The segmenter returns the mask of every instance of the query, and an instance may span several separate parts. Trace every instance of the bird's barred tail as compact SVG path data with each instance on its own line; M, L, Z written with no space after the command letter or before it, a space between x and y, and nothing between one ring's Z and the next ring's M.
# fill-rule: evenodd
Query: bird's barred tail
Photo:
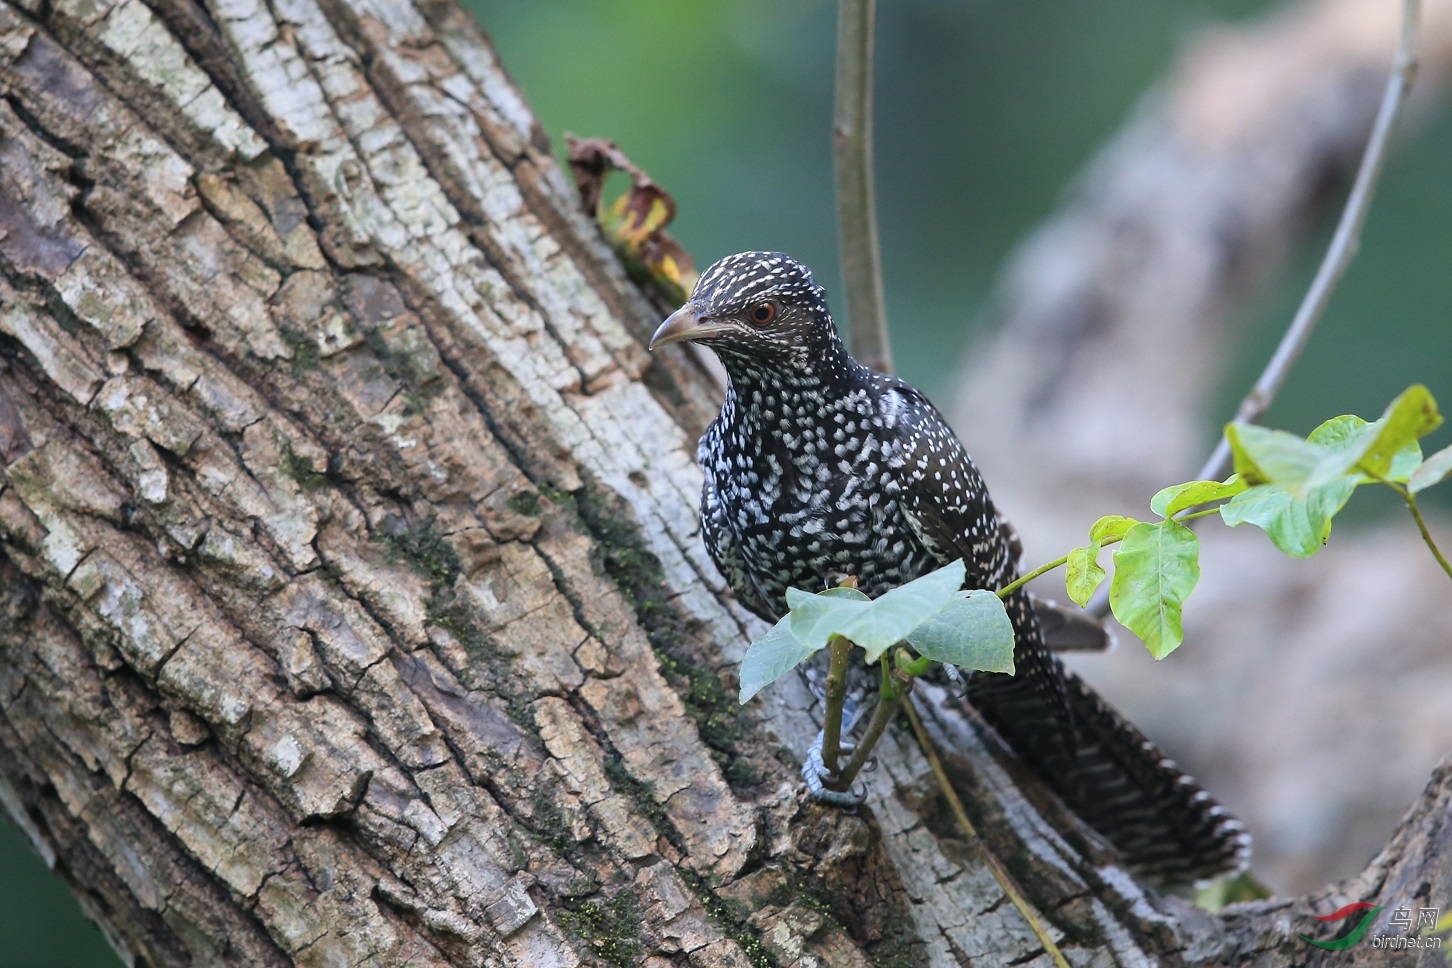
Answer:
M1104 835L1125 855L1127 865L1143 878L1167 884L1189 884L1241 872L1249 865L1251 842L1245 826L1076 675L1065 670L1066 683L1076 724L1077 748L1073 763L1066 768L1060 793L1086 822Z
M1017 675L978 674L970 679L968 698L1003 739L1044 779L1049 787L1082 819L1119 849L1126 867L1142 879L1165 886L1182 886L1240 872L1249 864L1250 838L1242 825L1139 731L1047 650L1021 641L1016 657ZM1064 704L1072 721L1066 737Z

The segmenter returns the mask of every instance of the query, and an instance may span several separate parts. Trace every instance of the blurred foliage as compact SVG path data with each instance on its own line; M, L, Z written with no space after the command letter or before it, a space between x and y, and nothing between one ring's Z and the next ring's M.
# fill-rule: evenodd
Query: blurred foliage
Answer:
M1022 234L1051 211L1064 184L1119 123L1197 25L1253 14L1264 0L1110 0L1092 5L1064 0L888 0L879 6L876 158L888 308L900 372L946 402L954 369L999 265ZM835 5L824 0L737 0L712 4L595 0L468 0L560 152L565 131L612 139L675 197L680 210L671 230L701 264L743 248L787 250L812 265L828 291L839 292L829 134ZM1370 412L1412 381L1452 393L1452 332L1446 264L1452 249L1452 196L1445 179L1452 148L1452 118L1445 118L1392 162L1370 217L1362 251L1311 346L1268 420L1304 432L1326 413ZM115 958L14 830L0 822L0 961L5 965L114 965ZM1320 245L1305 250L1285 284L1258 309L1214 411L1205 416L1207 446L1265 360L1316 266ZM1445 444L1446 429L1428 441L1430 451ZM66 946L87 942L97 956Z
M1402 151L1393 153L1369 215L1359 254L1335 295L1325 318L1267 418L1267 424L1308 432L1325 413L1375 413L1384 401L1409 382L1421 382L1446 399L1452 392L1452 284L1447 269L1452 256L1452 193L1446 179L1452 157L1452 115L1445 115ZM1303 250L1277 291L1255 313L1234 363L1221 383L1220 413L1229 415L1272 351L1279 334L1311 280L1335 222L1329 217L1314 242ZM1400 500L1388 491L1351 507L1342 519L1365 520L1371 515L1403 513ZM1428 454L1452 442L1452 428L1444 427L1423 441ZM1427 504L1449 507L1448 488L1430 492Z
M85 968L89 966L116 966L120 962L95 925L86 920L64 882L49 871L22 834L5 819L0 819L0 965L4 968Z
M944 403L973 323L980 319L994 274L1017 240L1053 208L1065 183L1121 121L1198 26L1249 16L1268 6L1263 0L1119 0L1091 5L1058 0L1016 4L1007 0L892 0L879 5L876 157L887 301L899 370ZM825 0L676 5L605 0L556 0L548 4L469 0L557 147L564 132L612 138L673 195L680 208L671 230L702 266L733 250L784 249L809 263L831 294L839 291L829 133L835 5ZM1445 117L1391 162L1371 214L1362 250L1317 335L1267 421L1306 433L1327 413L1369 412L1413 381L1445 393L1452 384L1452 341L1445 264L1452 247L1452 193L1446 190L1445 171L1452 154L1452 117ZM1254 378L1295 309L1324 247L1325 235L1303 250L1287 280L1257 308L1214 407L1204 421L1207 448ZM1452 434L1446 429L1427 443L1440 448ZM1391 499L1368 505L1396 511Z

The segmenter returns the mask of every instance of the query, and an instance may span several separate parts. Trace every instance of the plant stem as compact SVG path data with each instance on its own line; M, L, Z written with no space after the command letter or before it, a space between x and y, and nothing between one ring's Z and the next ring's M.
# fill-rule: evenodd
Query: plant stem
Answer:
M883 669L882 683L878 703L867 729L854 750L852 758L834 782L828 787L841 791L848 790L858 774L866 764L873 749L904 699L912 691L913 679L909 677L899 683L894 682L888 656L881 658Z
M1008 872L979 837L951 783L913 703L907 702L906 710L911 726L943 793L966 840L977 844L984 861L998 884L1028 925L1057 968L1070 968L1067 960L1049 935L1047 929L1033 910Z
M1000 599L1004 599L1010 594L1036 578L1067 563L1068 555L1066 554L1043 565L1016 579L996 592ZM1112 543L1120 539L1115 538L1101 543L1101 547L1105 544Z
M1316 274L1274 354L1247 395L1243 398L1234 418L1235 422L1258 423L1269 409L1320 320L1338 284L1358 250L1361 232L1381 173L1391 130L1414 80L1418 64L1415 48L1420 18L1421 0L1404 0L1401 33L1392 68L1357 174L1331 241ZM1200 480L1223 480L1232 465L1228 440L1223 433L1196 478ZM1102 587L1085 608L1089 613L1103 618L1110 610L1108 590Z
M853 645L850 640L837 636L831 640L829 665L825 688L826 702L822 756L824 765L833 775L838 772L840 753L840 741L845 693L845 679Z
M1038 577L1067 563L1069 555L1067 554L1045 564L1022 576L998 590L996 594L1002 599ZM1177 523L1196 519L1219 512L1220 505L1189 513L1177 515L1173 518ZM1123 535L1101 539L1101 548L1123 541Z
M863 364L885 373L892 373L892 359L886 321L873 181L872 135L873 42L876 0L840 0L833 126L833 144L837 189L842 276L845 287L852 354Z
M1402 483L1390 480L1384 476L1358 464L1356 468L1377 482L1386 485L1401 496L1418 527L1423 540L1442 569L1452 578L1452 567L1437 546L1421 513L1414 493Z
M1326 309L1332 294L1358 250L1360 236L1383 166L1390 134L1417 71L1415 47L1420 17L1421 0L1404 0L1401 34L1392 69L1360 166L1334 235L1316 275L1275 352L1249 393L1242 401L1234 419L1238 422L1258 423L1270 407ZM1223 435L1198 476L1202 480L1221 480L1230 467L1230 446Z
M1444 556L1436 544L1419 509L1415 495L1405 487L1400 485L1392 485L1403 498L1420 531L1423 540L1438 563L1447 574L1452 578L1452 566Z

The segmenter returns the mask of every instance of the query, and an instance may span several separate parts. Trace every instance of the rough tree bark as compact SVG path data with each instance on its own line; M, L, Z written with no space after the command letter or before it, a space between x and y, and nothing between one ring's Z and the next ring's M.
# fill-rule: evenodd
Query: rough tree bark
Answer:
M0 799L131 964L786 965L1049 963L976 854L954 831L920 754L902 734L890 734L858 815L803 803L794 761L815 729L803 689L791 682L743 712L735 707L733 668L754 625L725 597L696 537L693 439L709 410L709 383L680 355L652 363L640 345L656 317L579 214L530 114L475 25L454 5L397 0L49 0L6 0L0 7L0 757ZM965 710L947 701L923 706L972 797L975 818L1075 963L1292 963L1294 921L1326 896L1250 905L1223 919L1141 890L1039 790L1021 794ZM1447 768L1362 883L1416 879L1448 898Z

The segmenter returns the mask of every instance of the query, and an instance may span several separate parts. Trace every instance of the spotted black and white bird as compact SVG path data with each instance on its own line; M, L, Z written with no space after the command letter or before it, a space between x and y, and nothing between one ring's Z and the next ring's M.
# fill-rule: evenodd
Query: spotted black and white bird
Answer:
M705 476L700 515L709 552L736 595L752 612L771 622L785 614L787 588L822 589L849 575L872 598L960 558L968 570L965 587L997 589L1017 577L1013 532L998 514L978 470L938 410L912 385L866 368L849 356L833 325L823 292L804 265L780 253L746 252L722 259L702 273L688 302L661 325L650 346L694 340L717 353L731 381L721 412L698 444ZM1143 877L1166 884L1184 884L1244 869L1250 841L1239 823L1049 651L1029 597L1020 591L1005 601L1016 634L1015 675L974 673L967 683L967 696L984 718L1075 812L1117 847L1128 866Z

